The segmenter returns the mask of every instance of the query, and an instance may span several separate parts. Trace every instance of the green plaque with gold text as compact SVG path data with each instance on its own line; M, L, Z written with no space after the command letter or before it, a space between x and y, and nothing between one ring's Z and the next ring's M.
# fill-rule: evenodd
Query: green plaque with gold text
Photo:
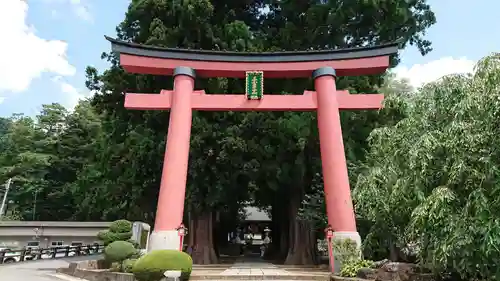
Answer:
M264 83L264 75L262 71L247 71L246 74L246 95L249 100L258 100L262 99L263 95Z

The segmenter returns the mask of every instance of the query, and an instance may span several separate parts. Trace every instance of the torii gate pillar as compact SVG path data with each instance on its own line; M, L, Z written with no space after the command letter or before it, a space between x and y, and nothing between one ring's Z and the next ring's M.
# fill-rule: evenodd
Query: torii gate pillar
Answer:
M180 238L177 229L182 223L183 217L189 154L192 117L191 98L194 88L194 83L195 73L193 69L186 67L177 67L174 71L174 89L171 99L172 103L171 107L169 125L160 186L154 230L150 236L149 249L178 249Z
M339 107L336 94L337 93L335 81L336 73L332 67L324 67L318 69L313 72L313 76L318 103L317 116L324 185L324 191L328 222L334 230L334 237L341 239L349 238L353 240L359 245L361 245L361 239L356 229L355 217L352 202L346 161L340 121Z

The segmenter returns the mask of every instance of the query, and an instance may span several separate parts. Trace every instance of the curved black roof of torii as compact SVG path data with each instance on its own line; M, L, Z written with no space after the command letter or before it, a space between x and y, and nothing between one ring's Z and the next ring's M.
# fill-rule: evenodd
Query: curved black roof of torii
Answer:
M275 62L296 62L319 61L346 60L393 55L397 53L399 42L392 43L375 46L339 49L325 50L297 51L265 52L243 52L202 50L188 49L159 47L122 41L106 36L104 37L112 43L112 51L125 54L147 57L199 61L236 62Z

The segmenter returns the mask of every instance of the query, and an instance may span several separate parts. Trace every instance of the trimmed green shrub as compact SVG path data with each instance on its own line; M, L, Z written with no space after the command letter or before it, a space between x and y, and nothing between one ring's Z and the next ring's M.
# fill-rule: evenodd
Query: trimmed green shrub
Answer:
M168 270L177 270L182 271L181 280L188 280L192 270L192 265L193 263L191 257L186 253L175 250L155 250L148 253L137 260L132 269L132 272L138 281L158 281L164 278L164 272Z
M132 233L133 232L119 233L112 232L108 230L103 230L98 233L97 238L102 241L103 241L104 245L107 245L113 242L118 241L127 241L131 239Z
M126 220L117 220L113 222L112 222L109 228L110 231L116 233L124 233L131 232L132 230L132 224L130 221Z
M134 245L128 242L124 241L115 241L107 246L104 250L104 255L106 260L110 262L118 262L122 263L125 260L129 258L137 253L137 249L135 249Z
M126 273L131 273L134 265L137 261L137 259L128 259L124 261L123 260L122 267L122 271Z
M136 249L137 247L137 250L140 246L139 243L138 243L135 241L131 239L127 240L127 241L133 244Z
M132 222L125 220L118 220L111 223L110 228L107 230L100 231L97 236L99 240L103 241L104 245L106 246L116 241L127 241L131 239L132 235Z

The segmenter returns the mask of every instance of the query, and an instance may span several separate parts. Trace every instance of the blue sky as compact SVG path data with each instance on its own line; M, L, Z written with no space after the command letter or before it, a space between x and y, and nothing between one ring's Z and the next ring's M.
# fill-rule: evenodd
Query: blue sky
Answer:
M100 69L106 68L106 63L100 60L100 53L109 50L109 43L103 39L104 34L114 36L116 25L122 21L130 0L0 0L0 26L2 26L3 41L0 45L0 116L9 116L13 113L37 114L42 104L58 102L71 109L76 104L77 100L90 94L85 88L85 67L90 64ZM434 50L423 58L413 46L402 52L402 64L395 70L399 77L408 77L414 86L436 79L443 75L458 72L470 71L475 61L492 52L500 50L500 38L496 31L500 26L500 18L497 13L500 8L500 0L478 0L474 3L463 0L428 0L436 14L438 23L429 30L426 38L432 41Z

